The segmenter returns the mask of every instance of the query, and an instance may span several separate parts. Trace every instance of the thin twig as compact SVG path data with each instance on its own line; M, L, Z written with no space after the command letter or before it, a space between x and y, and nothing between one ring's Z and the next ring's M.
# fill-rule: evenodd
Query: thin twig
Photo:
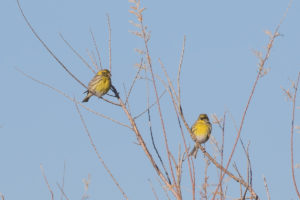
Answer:
M158 167L153 157L149 151L143 138L139 131L134 119L133 118L126 107L126 106L120 97L118 92L114 86L112 86L112 90L119 101L122 108L127 117L130 122L132 129L135 134L137 138L138 142L148 158L151 164L155 170L158 175L170 191L176 196L176 191L174 191L173 187L169 183L167 179L165 178L163 174Z
M247 111L253 96L258 82L261 77L262 77L264 69L265 64L267 61L270 55L271 49L272 49L275 38L279 36L280 35L278 32L280 27L284 20L291 5L292 0L291 0L286 11L281 19L280 23L278 25L275 30L274 34L270 34L269 37L270 35L269 44L268 42L266 53L264 58L258 57L260 58L259 69L249 97L244 111L243 114L239 129L237 135L235 142L233 146L232 150L225 168L227 170L228 168L236 148L237 144L239 140L240 136L244 123ZM222 183L222 181L224 177L225 173L221 178L219 183L214 193L212 200L214 200L217 193L218 189ZM253 194L251 195L257 196L257 194Z
M233 168L235 169L238 174L240 179L243 180L244 180L240 172L239 171L237 166L235 162L233 164ZM240 182L240 191L241 199L243 199L242 196L243 196L242 193L243 193L242 190L242 186L241 188L242 184Z
M179 143L178 159L177 165L176 162L174 162L175 164L176 173L176 177L177 179L176 183L179 188L178 192L180 197L182 196L182 193L180 185L181 185L182 175L182 166L186 156L186 155L184 152L181 156L181 146ZM171 156L173 156L172 153Z
M222 137L221 152L221 164L223 167L224 153L224 146L225 130L226 114L226 112L224 112L223 120L222 129ZM224 196L223 189L223 185L220 186L220 191L222 195L221 198L221 200L222 200ZM220 175L221 177L223 172L221 169L220 171Z
M4 195L0 192L1 200L5 200L5 199Z
M108 40L109 46L109 69L111 72L112 68L111 70L112 66L112 60L111 56L112 58L111 47L111 28L110 17L108 13L107 15L108 30L109 34L109 42Z
M128 128L130 129L132 128L124 123L120 122L119 121L107 116L93 110L89 108L80 102L77 101L73 98L69 96L63 92L56 88L35 78L27 74L21 70L17 68L15 69L18 71L26 77L36 82L49 88L62 95L71 101L76 103L78 104L85 109L94 114L109 120L116 123L120 125ZM120 105L118 104L116 104L116 105ZM115 104L113 101L112 103L114 103Z
M203 154L208 157L208 158L216 167L220 169L225 173L232 178L237 182L240 183L245 186L245 187L249 187L249 192L250 191L255 194L255 193L252 187L250 187L249 186L244 180L242 180L235 176L221 165L208 153L206 151L204 147L200 145L199 147ZM175 101L174 100L173 105L178 107L178 111L181 118L192 139L195 140L191 130L188 124L185 119L181 105L177 105ZM173 86L171 81L162 63L161 64L167 78L169 84L169 88L171 88L172 93L176 94L176 93ZM163 83L162 79L161 82Z
M270 200L270 195L268 187L266 178L265 177L264 175L263 177L264 181L264 185L265 187L268 200Z
M62 190L63 192L64 187L65 177L66 166L66 162L64 161L63 175L62 178ZM64 193L62 192L61 193L61 198L59 199L63 200Z
M53 191L50 186L48 182L47 178L44 171L42 164L40 164L40 167L42 174L43 177L49 191L51 195L51 200L54 200L54 195Z
M61 192L61 193L65 198L66 200L70 200L69 199L66 195L63 189L63 185L62 187L57 183L56 183Z
M247 160L247 180L248 184L252 187L252 169L251 162L250 158L249 151L250 142L249 141L246 149L244 145L244 144L240 138L240 141L242 145L242 147L245 153Z
M156 102L153 103L142 112L134 117L132 118L135 120L144 114L155 105L158 103ZM165 89L159 97L160 100L164 95L166 92L166 91Z
M129 97L131 93L135 83L142 68L143 59L142 58L139 66L139 68L134 79L133 80L127 95L126 98L125 105L127 105Z
M250 192L255 194L255 193L252 187L251 187L243 180L239 178L234 175L229 171L226 169L213 158L210 154L206 152L205 148L203 146L199 145L200 150L201 150L204 155L204 156L208 157L208 158L216 167L220 169L226 174L236 181L236 182L241 183L244 187L248 187ZM180 113L180 116L185 126L192 138L192 133L191 129L190 129L188 124L185 119L182 108L179 109Z
M87 179L85 178L84 177L82 181L84 185L84 192L81 198L81 200L85 200L89 199L88 191L90 186L91 180L91 176L89 173Z
M187 156L188 166L190 176L192 187L192 199L195 200L196 196L195 198L195 171L191 157ZM176 109L176 111L177 119L183 141L185 148L185 155L189 155L188 154L189 149L188 149L184 135L183 129L180 121L179 115L177 111ZM175 106L173 102L174 108L175 110ZM175 101L174 98L173 101Z
M158 181L165 194L167 199L170 200L171 200L168 194L168 190L167 192L166 187L163 186L159 179L158 180Z
M28 26L31 30L37 39L41 42L44 47L50 54L63 68L69 75L81 85L85 88L88 89L88 87L84 84L70 71L68 69L56 56L50 49L46 44L39 36L33 28L29 21L26 17L20 5L19 0L16 0L21 13L24 19ZM102 97L99 97L102 99L108 102L113 104L118 105ZM96 96L98 95L93 94Z
M16 0L21 13L24 19L28 26L31 30L37 39L41 42L44 47L50 54L63 68L69 75L81 85L85 88L88 89L88 87L84 84L72 73L68 70L68 69L56 56L49 48L46 44L39 36L33 28L29 21L26 17L20 5L19 0ZM103 98L104 97L99 97L102 99L108 102L113 104L118 105L108 100ZM93 94L96 96L98 95Z
M127 94L127 91L125 83L123 83L123 86L124 94ZM127 104L126 104L129 111L131 114L131 110L130 105L127 101Z
M100 54L97 43L94 36L92 29L90 29L90 31L92 38L94 46L96 50L99 62L99 64L102 71L103 67L104 66L102 66Z
M99 70L98 67L96 60L94 56L94 54L92 50L90 53L89 49L86 49L88 55L92 63L97 71Z
M213 114L212 116L213 120L213 123L216 123L218 125L222 132L222 141L220 149L218 145L217 142L215 145L217 148L220 154L221 159L220 163L222 167L223 166L224 154L224 146L225 130L226 114L228 112L224 112L223 119L218 119L217 115ZM224 199L223 186L224 185L221 185L220 190L220 198L221 200ZM221 177L223 172L220 168L220 179Z
M147 54L147 58L151 74L153 86L154 89L157 102L157 105L159 114L162 127L166 150L170 169L174 184L175 182L175 178L172 165L171 163L170 156L171 153L169 149L166 133L165 124L163 118L158 95L156 83L152 66L151 60L147 43L145 29L144 31L143 24L141 21L142 30L144 37L144 42ZM179 192L179 189L177 185L177 192ZM178 193L177 196L180 200L182 198L178 196Z
M148 179L148 181L151 187L153 193L156 200L159 200L158 196L154 188L150 179Z
M76 109L80 117L82 123L84 127L86 134L87 134L90 141L91 146L92 144L93 149L95 152L99 160L105 169L112 179L113 181L120 191L125 199L129 199L128 198L124 191L109 169L100 155L96 147L90 134L84 119L81 113L77 104L78 103L75 103Z
M153 135L152 128L151 117L150 113L150 109L147 109L148 118L148 122L150 134L153 147L157 156L158 157L161 164L163 168L169 183L170 185L171 183L171 182L168 172L162 159L156 146ZM149 86L148 82L146 82L147 96L147 107L149 107ZM145 71L146 76L147 76L147 72Z
M208 177L209 179L208 174L208 168L210 164L210 161L207 159L205 159L205 163L204 176L204 181L202 185L203 193L203 198L206 200L208 199L208 194L207 189L209 185L208 182Z
M160 58L159 60L158 60L160 64L162 69L163 69L165 76L167 79L169 87L171 91L175 97L177 101L174 101L175 104L174 105L178 111L178 109L180 104L178 103L180 103L178 99L178 95L177 95L172 82L169 76L168 75L166 68L165 68L163 63L162 62Z
M87 86L84 84L70 71L68 69L57 57L49 48L46 44L39 36L33 28L29 21L26 17L20 5L19 0L16 0L21 13L24 19L28 26L31 30L35 36L41 43L44 47L50 54L61 66L68 74L80 84L87 89Z
M298 88L300 77L300 73L299 71L298 76L295 86L294 84L294 92L292 104L292 114L291 131L291 166L292 174L293 184L298 197L300 200L300 194L297 185L294 172L294 164L293 147L293 142L294 128L295 112L296 96Z
M237 182L240 183L246 187L250 187L249 188L249 190L253 193L255 193L252 187L247 186L249 185L243 180L242 180L235 176L221 165L208 153L206 151L204 147L200 145L199 147L202 152L216 167L220 169L225 173L232 178ZM179 114L183 122L191 137L194 141L194 136L188 124L185 119L181 105L179 105L179 106L174 102L173 101L174 106L178 106L178 109ZM171 88L172 92L176 94L174 88L166 71L161 62L162 67L164 70L169 83L169 87Z
M180 79L181 71L183 60L184 52L185 48L186 36L184 36L183 44L182 49L180 60L179 66L178 69L177 79L178 95L177 99L179 106L181 103L181 99L180 84Z
M175 91L170 89L173 87L168 75L165 69L163 68L165 72L165 76L167 77L168 81L168 86L158 75L157 77L161 82L165 88L166 91L168 91L172 101L177 118L177 120L181 133L182 138L184 143L185 149L185 154L188 155L188 149L184 135L183 130L181 123L177 106L176 101L174 95L177 95L173 93ZM195 172L193 160L188 156L187 158L188 160L188 164L189 172L191 180L192 188L193 200L195 200Z
M63 36L60 32L59 34L61 38L72 51L78 58L79 56L79 59L92 71L95 75L96 73L96 72L88 63L73 47L71 45Z
M161 123L162 129L167 155L168 160L169 164L169 168L170 168L173 181L173 183L176 183L174 174L173 167L171 163L170 155L171 153L169 149L165 126L163 118L160 104L159 99L156 83L154 74L152 66L152 62L150 56L149 47L148 49L149 34L146 32L146 28L143 23L143 18L142 13L144 9L145 8L141 8L140 11L138 7L137 9L138 9L137 17L140 24L140 28L142 35L141 35L144 41L144 45L146 50L146 55L148 63L148 65L150 69L153 86L155 93L157 104L158 111ZM175 195L178 199L181 199L182 198L179 194L180 189L178 185L175 186L175 187L177 191ZM139 6L139 3L136 3L137 7Z

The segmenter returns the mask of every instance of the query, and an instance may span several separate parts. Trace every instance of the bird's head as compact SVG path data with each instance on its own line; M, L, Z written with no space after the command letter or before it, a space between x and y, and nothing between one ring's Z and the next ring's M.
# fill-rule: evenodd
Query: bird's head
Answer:
M111 77L111 74L109 70L107 69L103 69L105 70L101 70L96 74L98 75L107 77Z
M201 120L209 121L209 119L207 115L208 114L200 114L198 119Z

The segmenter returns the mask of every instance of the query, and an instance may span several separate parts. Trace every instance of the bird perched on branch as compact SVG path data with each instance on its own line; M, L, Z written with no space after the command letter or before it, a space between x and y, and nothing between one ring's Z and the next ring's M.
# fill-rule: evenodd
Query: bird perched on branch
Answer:
M209 138L211 134L212 126L207 115L208 114L200 114L198 118L194 124L191 129L193 135L191 135L193 140L195 141L195 145L193 149L190 154L190 156L194 156L196 158L199 146L200 145L206 142Z
M86 90L87 96L81 101L84 102L88 102L89 98L94 95L98 97L101 97L107 93L111 87L111 74L109 70L105 69L98 71L98 72L89 83L88 88L87 92Z

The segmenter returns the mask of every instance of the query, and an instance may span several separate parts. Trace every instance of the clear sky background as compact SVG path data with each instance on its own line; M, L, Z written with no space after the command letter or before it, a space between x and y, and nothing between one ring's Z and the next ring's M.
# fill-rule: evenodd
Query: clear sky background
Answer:
M1 91L0 112L0 192L8 199L49 199L50 195L41 173L40 164L43 165L50 184L55 194L55 199L60 199L60 193L56 183L61 184L65 164L65 191L70 199L80 199L84 193L83 179L92 176L88 194L91 199L122 199L121 195L98 160L85 133L74 104L55 92L25 77L15 70L16 67L80 100L84 97L85 89L71 78L45 50L26 25L14 0L1 0L0 7L1 36L0 41L0 85ZM171 76L172 80L176 80L177 71L184 34L187 38L182 73L182 104L188 122L192 124L200 113L223 115L224 111L229 111L233 117L227 116L225 139L225 160L227 161L236 134L232 117L239 124L257 72L258 60L252 52L254 50L264 50L268 40L265 30L274 31L288 5L288 0L277 1L265 0L240 1L236 0L220 1L146 1L142 3L147 9L144 13L145 22L151 31L150 49L155 73L163 75L157 58L161 58ZM269 60L266 65L271 71L259 82L249 109L241 137L246 144L250 140L250 154L253 170L253 187L262 199L267 199L262 176L267 178L271 199L297 199L292 183L290 153L291 104L285 100L281 87L291 88L291 80L295 80L300 69L300 1L294 1L280 30L283 36L277 38ZM87 84L93 75L62 41L58 34L62 33L67 40L89 61L86 49L93 49L93 44L88 30L92 28L101 51L103 64L108 67L108 36L106 14L110 14L112 30L112 82L124 96L123 83L128 89L136 71L135 64L141 59L133 48L144 48L141 40L128 31L136 29L127 21L136 19L128 11L131 5L126 1L97 1L45 0L41 1L21 0L21 4L26 15L42 38L56 54L80 80ZM154 199L149 179L160 196L165 199L163 192L158 183L156 174L140 147L135 144L136 138L130 130L82 110L83 115L101 155L129 197L129 199ZM171 107L169 98L166 94L162 99L162 103L169 141L173 153L177 155L180 133ZM97 111L127 123L129 123L121 110L105 102L93 98L86 104ZM139 80L130 100L133 115L145 110L146 103L145 81ZM161 151L164 151L161 128L155 106L153 110L154 135ZM238 148L233 158L244 176L246 171L246 160L239 143ZM152 152L146 116L142 116L137 122ZM184 169L183 189L186 199L191 198L188 170ZM295 163L300 163L300 133L295 134ZM198 175L203 173L204 159L200 152L196 161ZM236 183L229 181L230 196L238 196ZM215 124L212 133L219 142L221 132ZM296 179L300 186L300 169L296 169ZM209 153L213 153L212 144L208 142L206 146ZM300 125L299 108L296 113L296 124ZM209 172L214 173L215 167L210 165ZM190 146L194 144L185 132ZM213 175L210 180L212 184L216 182ZM300 97L296 104L300 107ZM164 91L160 84L159 91ZM231 166L230 170L236 173ZM199 178L198 185L202 183Z

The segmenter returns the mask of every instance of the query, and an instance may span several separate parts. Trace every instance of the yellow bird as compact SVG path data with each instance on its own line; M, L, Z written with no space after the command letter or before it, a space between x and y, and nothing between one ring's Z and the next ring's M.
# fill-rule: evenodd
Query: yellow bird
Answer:
M191 129L193 134L192 137L195 142L196 142L194 147L190 154L196 158L199 146L200 145L206 142L209 138L211 134L212 126L207 115L208 114L200 114L198 118L194 124Z
M98 97L101 97L107 93L111 87L111 74L109 70L105 69L98 71L98 72L89 83L87 92L87 96L81 101L84 102L88 102L89 98L94 95Z

